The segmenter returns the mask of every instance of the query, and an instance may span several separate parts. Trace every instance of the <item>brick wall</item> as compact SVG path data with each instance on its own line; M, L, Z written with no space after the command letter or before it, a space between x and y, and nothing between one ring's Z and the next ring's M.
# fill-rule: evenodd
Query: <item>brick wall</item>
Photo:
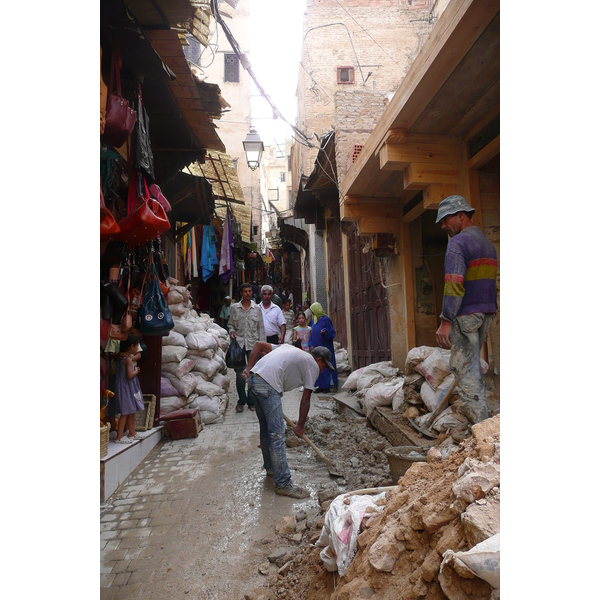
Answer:
M360 90L391 98L403 79L430 31L428 0L347 0L342 3L335 0L307 0L304 22L304 41L299 69L297 126L309 136L315 133L319 136L335 127L336 94ZM306 175L312 172L317 150L303 147L298 149L298 170ZM354 84L338 84L337 67L354 67ZM338 163L346 170L346 160Z

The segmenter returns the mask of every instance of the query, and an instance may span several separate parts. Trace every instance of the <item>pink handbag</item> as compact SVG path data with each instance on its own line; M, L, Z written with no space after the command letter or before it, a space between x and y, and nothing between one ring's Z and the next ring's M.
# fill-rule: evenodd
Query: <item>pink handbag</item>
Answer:
M153 183L149 187L149 192L152 197L159 201L165 210L165 212L171 211L171 205L163 194L159 186Z

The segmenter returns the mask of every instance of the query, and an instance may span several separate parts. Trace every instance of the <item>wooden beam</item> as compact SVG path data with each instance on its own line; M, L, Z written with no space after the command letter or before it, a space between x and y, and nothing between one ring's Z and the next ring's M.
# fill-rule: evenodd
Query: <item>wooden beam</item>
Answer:
M404 223L410 223L418 217L425 211L425 207L423 205L423 199L418 204L405 214L402 219Z
M459 170L457 166L432 163L411 163L404 171L404 189L423 189L432 183L458 184L459 180Z
M379 155L380 170L404 170L411 162L422 163L432 163L458 166L461 155L461 149L459 144L420 143L391 144L387 143L381 147Z
M404 276L404 294L406 321L407 354L410 349L416 346L416 338L415 313L413 271L411 250L410 229L410 223L406 221L402 221L401 230L400 242Z
M339 204L345 203L349 205L367 204L382 203L390 203L394 204L399 202L399 197L374 197L353 195L349 195Z
M356 218L359 234L360 235L374 235L380 233L398 233L400 223L399 218L388 218L376 216L365 216Z
M500 153L500 137L499 135L495 138L483 148L468 161L468 169L479 169Z
M472 219L475 225L481 229L483 228L479 180L478 170L468 170L468 193L466 198L471 207L475 209L475 213L473 213Z
M345 204L340 205L340 218L343 220L357 220L362 217L374 217L388 219L397 219L400 215L399 206L388 203L375 203L365 204L364 203L351 205Z
M456 194L461 195L460 187L458 185L442 184L431 184L423 190L423 203L424 209L428 210L433 209L437 210L441 201L448 196Z

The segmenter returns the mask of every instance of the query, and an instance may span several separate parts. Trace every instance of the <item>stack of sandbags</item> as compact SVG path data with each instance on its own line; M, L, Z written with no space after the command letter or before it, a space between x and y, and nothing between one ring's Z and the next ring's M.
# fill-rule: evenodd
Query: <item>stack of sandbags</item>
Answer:
M167 295L167 301L172 314L175 326L162 340L161 397L161 416L178 409L199 408L199 417L204 425L222 422L224 412L227 407L229 382L225 360L225 353L229 345L229 337L227 331L215 323L209 315L195 312L189 293L189 286L183 287L172 284Z
M335 355L335 359L337 371L338 374L349 372L351 371L347 350L341 346L339 342L333 342Z

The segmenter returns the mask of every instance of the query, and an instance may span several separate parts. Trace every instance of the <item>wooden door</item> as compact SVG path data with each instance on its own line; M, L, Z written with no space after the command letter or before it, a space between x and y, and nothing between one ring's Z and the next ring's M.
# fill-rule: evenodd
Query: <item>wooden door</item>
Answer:
M327 222L327 238L326 238L328 258L328 314L336 331L336 339L342 347L347 348L347 333L344 288L344 273L342 251L342 235L339 220L334 219Z
M391 332L387 291L381 283L378 265L378 260L370 251L363 253L363 245L356 233L356 227L351 227L348 234L349 276L352 347L352 365L354 370L378 362L391 360Z

